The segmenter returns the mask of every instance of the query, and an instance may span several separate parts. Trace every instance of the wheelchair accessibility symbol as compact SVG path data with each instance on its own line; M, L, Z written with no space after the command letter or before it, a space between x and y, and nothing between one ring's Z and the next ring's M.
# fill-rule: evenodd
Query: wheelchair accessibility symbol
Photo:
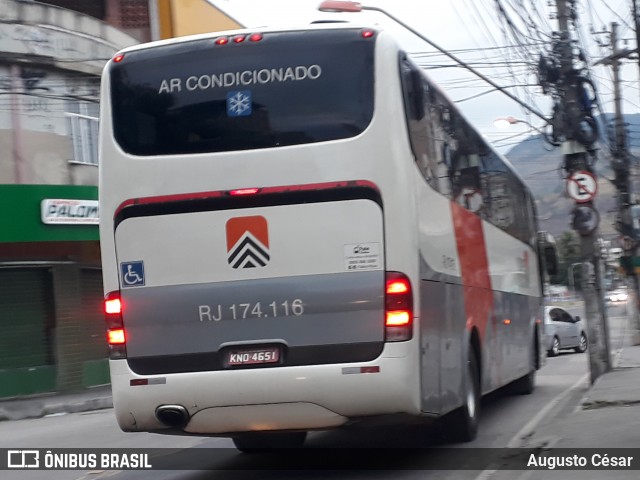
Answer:
M145 286L144 271L144 266L143 261L135 261L131 262L121 262L121 269L122 283L123 287L140 286Z

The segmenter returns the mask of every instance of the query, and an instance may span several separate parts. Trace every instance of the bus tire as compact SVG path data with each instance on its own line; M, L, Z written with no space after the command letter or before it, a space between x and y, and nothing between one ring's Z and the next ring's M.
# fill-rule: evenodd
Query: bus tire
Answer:
M532 393L535 389L535 384L536 370L534 369L525 375L515 380L511 385L511 393L519 395L527 395Z
M534 336L534 341L531 347L530 360L530 371L525 375L512 382L509 389L511 393L521 395L527 395L533 393L535 386L537 359L539 352L537 347L537 343Z
M481 399L480 390L480 381L479 364L474 349L470 347L468 353L465 381L465 398L463 406L452 412L449 427L449 433L452 440L459 442L471 442L477 437Z
M298 448L303 446L308 432L252 432L233 437L232 439L235 446L238 450L244 453L256 453L270 449L283 448Z

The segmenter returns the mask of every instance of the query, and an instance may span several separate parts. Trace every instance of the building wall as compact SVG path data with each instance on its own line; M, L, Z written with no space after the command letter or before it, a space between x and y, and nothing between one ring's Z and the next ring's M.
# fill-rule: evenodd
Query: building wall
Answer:
M159 23L160 38L164 39L188 35L242 28L242 24L204 0L156 0Z
M44 3L75 11L103 21L111 25L142 42L151 40L149 24L149 0L37 0L41 3Z
M106 22L142 42L194 34L233 29L243 27L240 23L216 7L206 0L39 0L40 2L80 12Z
M82 14L56 7L6 0L0 0L0 55L4 60L0 66L0 183L96 185L98 177L97 166L97 144L100 74L105 63L116 51L137 41L105 23Z
M152 40L151 36L149 10L149 0L103 0L106 4L106 16L105 21L111 25L138 39L142 42L146 42Z

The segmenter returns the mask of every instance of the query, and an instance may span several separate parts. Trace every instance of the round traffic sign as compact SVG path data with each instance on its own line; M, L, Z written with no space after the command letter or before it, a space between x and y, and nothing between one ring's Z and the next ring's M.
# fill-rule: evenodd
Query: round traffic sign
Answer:
M599 225L600 218L598 212L592 207L588 205L577 205L573 211L572 227L582 236L587 236L593 233Z
M591 173L587 171L577 171L570 175L566 185L567 193L572 199L578 203L583 203L591 201L595 196L597 192L597 181L595 176Z

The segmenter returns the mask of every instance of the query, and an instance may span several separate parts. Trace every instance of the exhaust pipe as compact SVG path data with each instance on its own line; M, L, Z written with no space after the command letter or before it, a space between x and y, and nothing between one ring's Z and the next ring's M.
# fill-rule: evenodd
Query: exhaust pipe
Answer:
M184 428L189 421L190 417L185 407L178 405L161 405L156 408L155 415L158 420L165 425L174 428Z

